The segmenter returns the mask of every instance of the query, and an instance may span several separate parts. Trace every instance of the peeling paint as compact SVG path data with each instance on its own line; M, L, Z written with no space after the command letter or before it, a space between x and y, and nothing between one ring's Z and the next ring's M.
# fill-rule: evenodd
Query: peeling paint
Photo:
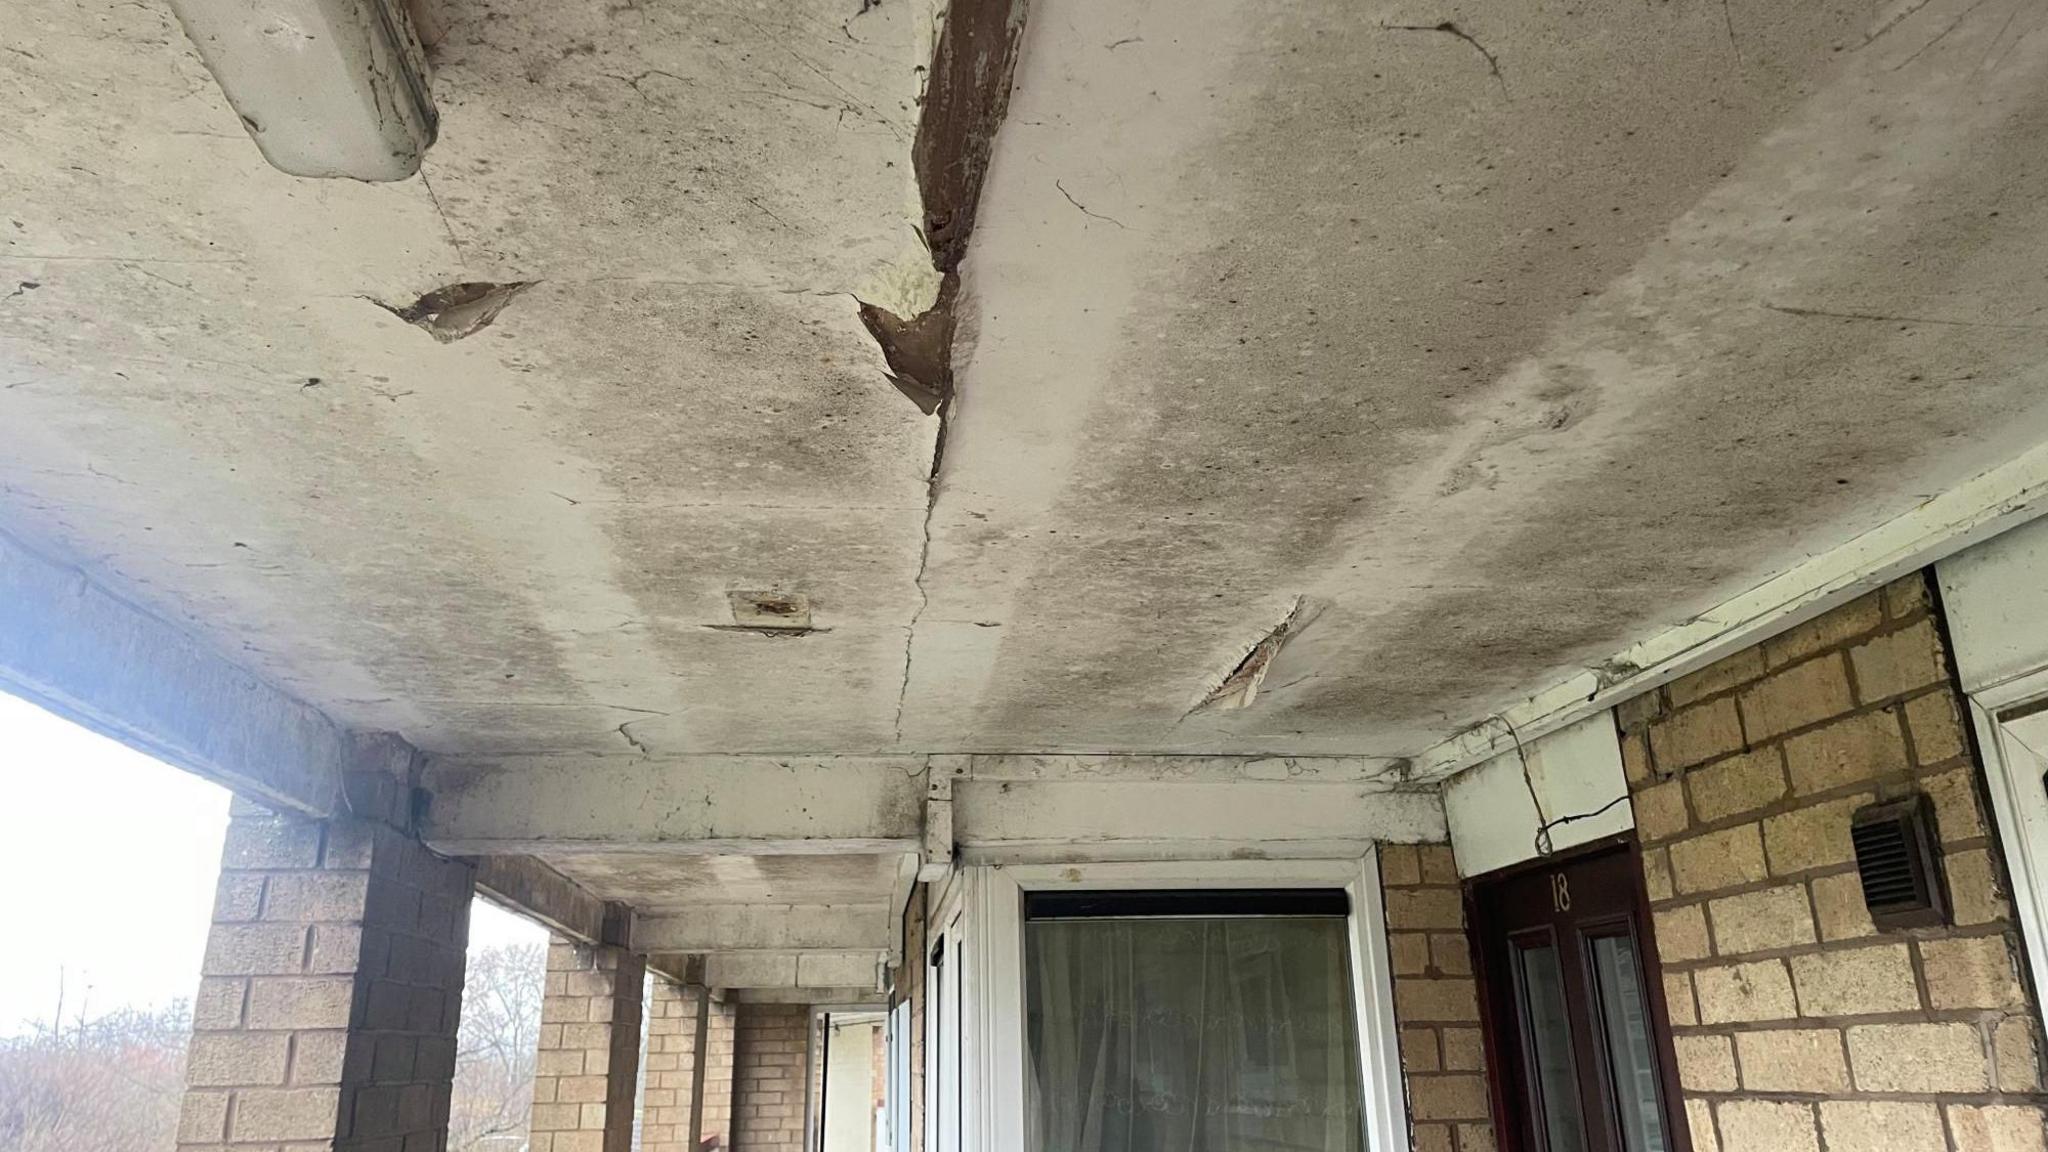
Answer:
M860 318L883 352L890 369L887 379L926 415L941 415L951 399L953 390L952 347L955 330L954 301L958 283L957 275L947 274L934 304L927 310L907 319L866 301L860 302Z
M996 135L1006 113L1027 11L1026 0L955 0L946 7L945 23L936 46L913 156L925 208L925 239L941 272L955 271L966 251Z

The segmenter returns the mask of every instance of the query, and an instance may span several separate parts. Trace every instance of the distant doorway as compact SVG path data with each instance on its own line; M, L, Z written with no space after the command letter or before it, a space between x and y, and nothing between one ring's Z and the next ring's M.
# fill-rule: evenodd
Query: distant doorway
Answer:
M878 1010L834 1010L823 1013L819 1023L819 1058L823 1071L823 1088L816 1131L818 1152L883 1152L887 1147L887 1092L886 1013Z
M1495 1057L1504 1144L1525 1152L1690 1152L1687 1134L1672 1105L1679 1099L1667 1020L1634 844L1625 843L1556 858L1471 886L1489 1039Z

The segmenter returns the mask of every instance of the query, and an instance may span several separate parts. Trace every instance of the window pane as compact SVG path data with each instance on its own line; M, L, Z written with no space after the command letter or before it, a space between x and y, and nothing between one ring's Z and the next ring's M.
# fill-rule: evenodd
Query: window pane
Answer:
M1345 919L1232 917L1031 921L1026 924L1027 1034L1031 1072L1029 1147L1041 1152L1347 1152L1363 1149L1359 1060Z
M1650 1023L1633 938L1617 935L1592 940L1595 970L1609 1064L1614 1079L1613 1090L1627 1152L1663 1152L1666 1147L1656 1071L1650 1045Z
M1555 946L1548 942L1515 945L1515 952L1525 1031L1531 1051L1542 1128L1546 1136L1548 1152L1584 1152L1586 1146L1581 1109L1572 1057L1572 1042L1562 975Z

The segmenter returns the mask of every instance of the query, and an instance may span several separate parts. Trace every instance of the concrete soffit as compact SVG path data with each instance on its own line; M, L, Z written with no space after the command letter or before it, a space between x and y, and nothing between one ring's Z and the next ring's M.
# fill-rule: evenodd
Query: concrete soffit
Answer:
M625 852L671 856L896 854L943 866L965 849L988 861L1066 856L1079 846L1152 845L1177 857L1219 851L1216 842L1241 845L1426 840L1442 836L1442 819L1433 787L1405 784L1403 762L1357 758L1130 756L814 756L691 755L670 757L544 756L428 760L422 772L422 838L438 850L455 855L569 856Z
M220 655L183 629L103 586L81 569L52 559L0 531L0 687L94 731L277 809L325 817L358 800L349 777L363 772L406 781L417 759L411 747L393 735L348 733L316 709Z
M1693 618L1628 647L1602 663L1538 691L1418 755L1405 779L1413 783L1438 782L1658 687L1897 579L2048 512L2048 445L1998 465L1839 546L1820 553Z
M1067 861L1345 858L1363 855L1375 841L1440 841L1446 828L1435 787L1402 784L1402 762L1368 758L1012 755L758 757L741 755L635 757L574 755L428 760L421 773L421 836L432 848L477 859L479 888L577 939L589 934L603 900L564 873L604 875L607 862L630 861L643 876L678 876L732 865L731 857L885 858L874 891L748 903L719 896L636 909L629 945L661 970L716 989L787 998L873 996L902 962L902 916L919 882L943 882L958 863L1055 863Z

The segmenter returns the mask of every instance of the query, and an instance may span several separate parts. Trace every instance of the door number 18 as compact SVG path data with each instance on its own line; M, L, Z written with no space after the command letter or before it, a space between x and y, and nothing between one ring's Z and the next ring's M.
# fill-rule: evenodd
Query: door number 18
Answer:
M1550 884L1554 912L1565 913L1571 911L1572 903L1568 877L1563 872L1551 875Z

